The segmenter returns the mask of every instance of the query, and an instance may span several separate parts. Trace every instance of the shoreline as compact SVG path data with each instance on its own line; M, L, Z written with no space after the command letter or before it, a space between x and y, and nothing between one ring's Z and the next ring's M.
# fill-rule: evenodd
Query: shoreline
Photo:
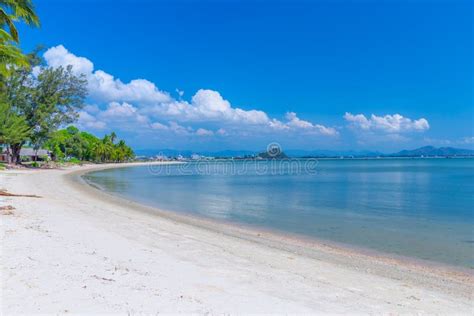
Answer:
M15 207L14 215L1 215L2 243L2 265L1 310L6 313L104 313L108 312L135 313L177 312L194 313L348 313L471 313L474 284L472 275L437 267L420 266L338 248L322 243L318 245L265 231L251 231L243 227L206 221L163 211L157 215L157 210L96 189L85 183L78 182L78 175L94 170L128 166L111 164L78 167L65 170L13 170L0 173L0 188L13 193L39 194L39 199L21 197L5 198L0 200ZM153 298L146 303L143 298ZM32 297L25 302L24 296Z
M315 259L321 259L321 252L335 257L323 259L332 259L334 264L348 265L346 259L359 260L364 266L359 268L371 269L373 273L386 276L393 272L393 265L406 272L422 273L429 277L436 277L443 276L461 282L468 281L474 284L474 270L467 267L450 265L445 263L394 254L354 245L350 245L334 241L315 238L297 234L260 227L254 227L243 224L196 215L175 212L144 204L107 191L86 180L83 176L89 173L108 169L141 166L146 166L146 163L139 165L113 166L99 167L87 170L78 170L66 175L76 188L97 198L106 199L111 203L121 205L125 203L138 211L196 227L227 236L241 239L277 249ZM373 268L374 264L385 267L379 270ZM400 274L391 277L402 278Z

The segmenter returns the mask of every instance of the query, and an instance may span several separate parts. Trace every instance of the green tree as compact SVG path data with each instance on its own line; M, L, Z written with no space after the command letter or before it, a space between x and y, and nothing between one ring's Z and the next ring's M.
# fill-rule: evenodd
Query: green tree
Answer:
M106 143L102 142L104 141L100 141L96 143L95 142L93 150L94 154L94 160L97 162L105 162L107 157L107 153L108 149Z
M120 140L116 146L115 150L116 152L116 160L119 162L127 161L133 158L134 156L134 154L132 150L129 146L127 146L125 142L126 141Z
M115 132L112 132L109 137L111 142L114 143L115 143L115 141L117 138L117 136Z
M18 115L24 116L32 131L30 139L33 146L37 149L45 143L53 132L63 125L69 124L75 121L78 116L78 110L82 108L86 93L86 88L87 82L84 75L77 75L73 73L72 66L62 67L53 68L49 67L39 67L38 74L33 74L28 68L18 68L6 79L5 93L7 100ZM19 152L24 143L23 141L12 145L13 162L19 163ZM33 55L31 60L35 60Z
M106 135L101 139L89 133L79 131L75 126L70 126L65 129L59 130L51 134L45 146L53 152L55 159L74 158L83 161L106 162L121 162L131 160L134 156L133 150L122 140L115 144L112 140L117 138L117 134Z
M87 147L84 153L83 159L80 160L95 161L96 161L95 156L94 149L96 145L100 140L95 136L87 132L82 131L84 132L80 132L81 137L87 145Z
M0 145L6 146L7 152L7 163L11 163L11 150L10 152L11 144L17 143L25 141L30 136L31 130L26 121L23 117L16 114L6 102L0 102Z

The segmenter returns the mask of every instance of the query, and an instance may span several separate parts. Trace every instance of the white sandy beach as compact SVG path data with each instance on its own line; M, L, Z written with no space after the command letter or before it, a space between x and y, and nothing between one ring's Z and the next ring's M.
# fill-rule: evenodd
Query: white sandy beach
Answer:
M146 314L165 313L355 313L380 313L473 314L473 279L471 272L457 272L444 268L426 267L332 248L328 246L292 248L291 242L263 233L246 233L236 228L230 232L226 226L215 225L215 229L170 217L152 214L145 208L109 196L83 184L75 184L70 175L78 170L88 170L105 166L87 166L61 170L12 170L0 172L0 188L16 194L34 194L41 197L0 197L0 205L15 206L14 215L0 215L1 227L1 289L0 302L2 314L65 313L91 314L96 313Z

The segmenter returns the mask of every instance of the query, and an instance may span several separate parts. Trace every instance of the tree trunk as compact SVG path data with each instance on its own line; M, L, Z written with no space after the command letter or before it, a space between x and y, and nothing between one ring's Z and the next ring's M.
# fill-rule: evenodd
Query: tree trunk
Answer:
M11 164L12 162L11 156L10 147L8 144L6 147L6 162L7 164Z
M6 148L5 146L5 155L7 160L5 161L8 165L12 163L12 160L10 152L10 145L7 144Z
M17 144L12 144L11 147L11 153L12 163L15 164L21 164L21 161L20 152L23 144L19 143Z

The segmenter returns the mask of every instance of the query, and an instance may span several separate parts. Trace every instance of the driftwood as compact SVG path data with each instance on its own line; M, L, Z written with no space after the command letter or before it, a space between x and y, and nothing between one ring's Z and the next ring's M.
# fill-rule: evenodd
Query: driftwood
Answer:
M13 210L15 209L13 206L9 205L5 206L0 206L0 214L3 215L12 215L14 214Z
M15 197L25 197L40 198L40 196L34 195L18 194L16 194L10 193L4 190L0 190L0 196Z

